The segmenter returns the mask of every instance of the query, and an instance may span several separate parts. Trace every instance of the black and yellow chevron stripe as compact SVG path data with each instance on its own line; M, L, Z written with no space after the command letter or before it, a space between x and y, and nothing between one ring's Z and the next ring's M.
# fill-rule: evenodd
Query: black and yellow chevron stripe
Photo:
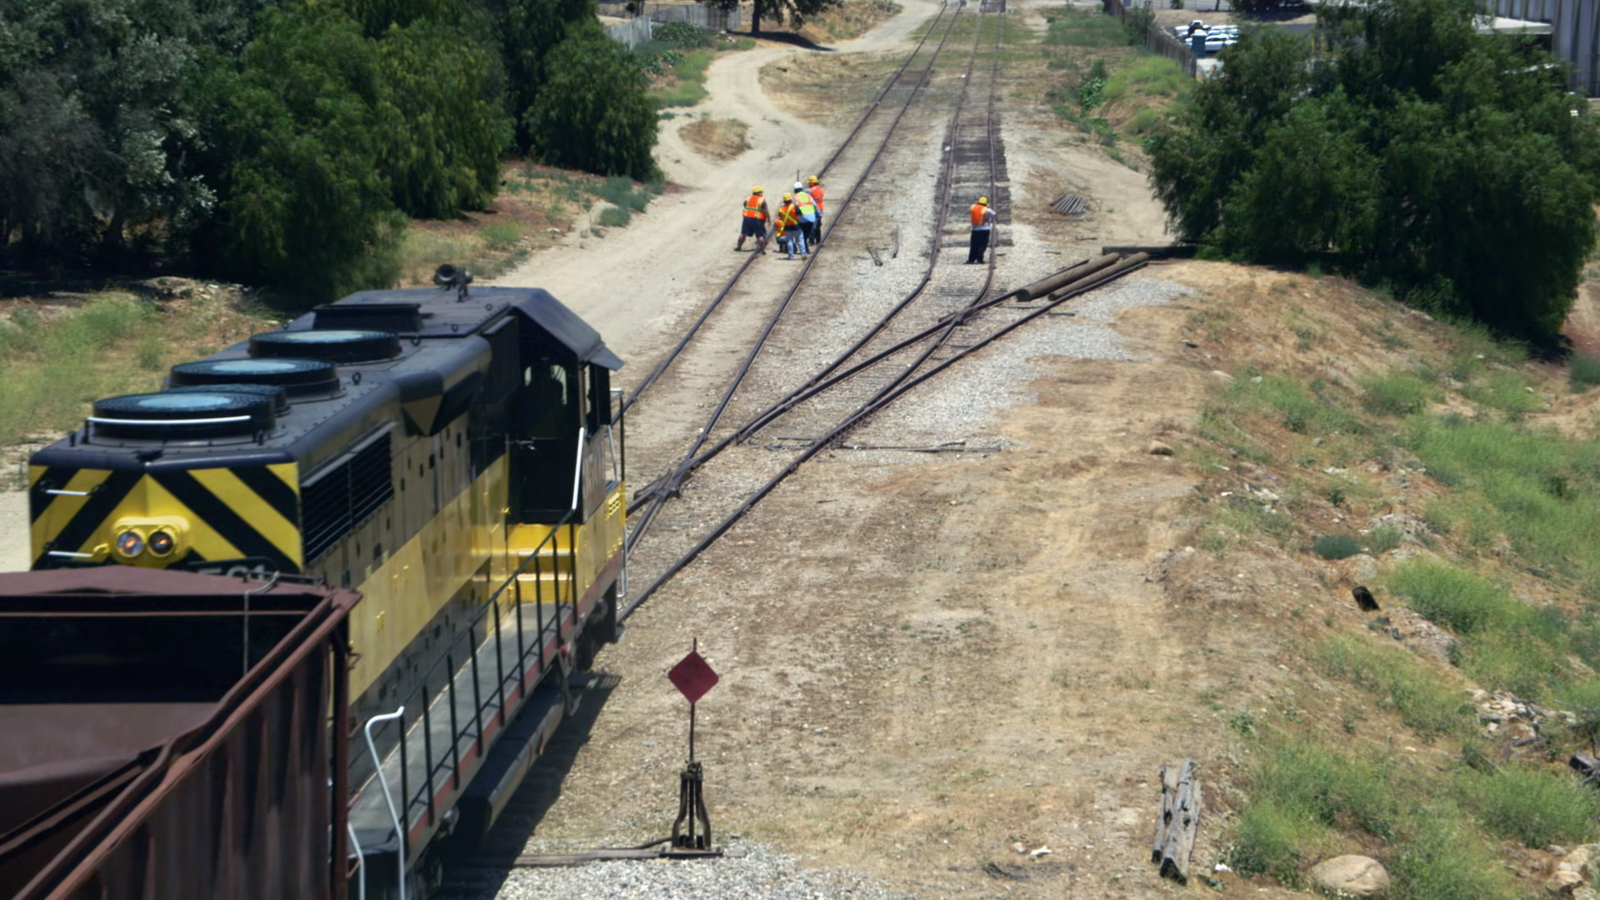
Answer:
M303 562L299 522L298 468L293 462L272 465L148 472L36 466L30 468L31 542L35 568L49 568L60 563L48 553L53 550L90 555L96 561L104 561L119 521L171 516L187 523L183 548L165 558L144 554L134 564L156 567L191 566L200 562L256 558L266 560L280 572L299 573Z

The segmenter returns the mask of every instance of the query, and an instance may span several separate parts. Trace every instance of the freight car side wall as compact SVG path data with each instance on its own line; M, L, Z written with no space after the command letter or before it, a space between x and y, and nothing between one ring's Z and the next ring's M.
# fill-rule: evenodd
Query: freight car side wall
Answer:
M285 898L331 898L330 760L328 718L323 714L330 692L330 653L310 654L202 752L177 759L167 773L165 794L77 883L46 896L90 900L113 898L132 900L281 900Z
M32 600L16 579L44 577L98 582L73 594L37 594L39 608L95 607L83 612L123 621L152 615L172 622L184 616L171 607L206 608L207 613L251 603L265 615L294 615L298 623L214 705L210 716L140 757L142 772L130 782L88 805L87 821L65 849L37 870L16 900L101 900L280 900L285 897L342 900L348 895L346 872L348 736L343 728L330 728L330 711L348 706L349 636L347 616L360 597L352 592L302 585L117 568L0 576L0 612ZM117 576L125 593L114 595L106 591L107 576Z

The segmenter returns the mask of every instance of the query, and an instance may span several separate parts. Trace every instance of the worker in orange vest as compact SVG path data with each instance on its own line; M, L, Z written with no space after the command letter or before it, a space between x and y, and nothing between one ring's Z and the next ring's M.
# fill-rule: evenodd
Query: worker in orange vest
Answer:
M797 249L803 258L809 255L798 207L792 193L784 193L783 198L784 202L778 210L776 221L776 233L780 248L787 252L787 259L794 260Z
M813 199L817 210L815 234L812 242L813 246L820 245L823 232L824 200L824 190L817 176L813 175L808 178L809 185L807 191Z
M991 233L997 214L988 205L988 197L981 197L970 209L971 225L972 225L968 264L984 264L984 256L990 242Z
M761 185L754 185L751 190L751 196L744 202L741 232L735 247L736 252L742 251L743 243L747 237L754 237L756 241L756 249L764 255L767 236L767 224L771 217Z

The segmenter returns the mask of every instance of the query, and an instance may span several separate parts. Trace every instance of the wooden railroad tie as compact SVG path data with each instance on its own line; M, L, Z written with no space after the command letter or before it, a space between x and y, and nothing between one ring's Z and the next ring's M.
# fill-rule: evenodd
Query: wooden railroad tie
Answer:
M1152 862L1160 865L1159 874L1184 885L1188 880L1190 861L1197 833L1202 803L1201 787L1197 775L1197 765L1193 759L1185 759L1179 767L1163 765L1160 770L1161 801L1152 844Z
M1079 195L1067 193L1060 196L1051 202L1051 209L1058 214L1075 216L1085 213L1087 206L1086 199Z

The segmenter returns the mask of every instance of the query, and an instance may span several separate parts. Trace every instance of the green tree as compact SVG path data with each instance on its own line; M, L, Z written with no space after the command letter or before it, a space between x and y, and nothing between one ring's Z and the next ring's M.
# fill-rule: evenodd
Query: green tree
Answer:
M819 15L829 9L839 5L840 0L751 0L751 34L758 34L761 29L761 23L764 18L771 18L781 25L787 23L797 27L802 26L808 17ZM739 0L714 0L713 5L722 9L731 10L739 7Z
M518 147L526 152L534 148L536 138L527 128L528 114L552 75L548 60L554 49L571 35L587 37L605 37L595 17L595 0L506 0L504 17L500 25L507 76L506 103L519 128L516 138Z
M525 125L536 138L536 148L545 162L608 175L626 175L637 180L649 180L659 175L652 154L656 139L657 114L648 95L646 79L634 55L622 45L602 36L573 36L556 47L547 59L550 79L527 114Z
M383 167L385 146L378 104L384 92L379 54L353 19L330 7L305 5L264 11L257 38L246 48L238 68L221 59L209 71L210 116L207 125L216 135L220 202L214 250L218 265L239 277L273 285L283 292L286 305L303 306L335 298L349 290L391 284L398 270L395 252L403 216L395 209Z
M419 17L405 26L391 26L377 43L382 82L380 108L384 139L383 164L390 180L394 202L409 215L434 218L453 215L464 209L482 207L498 190L500 154L510 145L512 122L487 89L496 61L470 41L454 26Z
M170 228L205 212L214 198L207 186L185 175L183 159L202 141L185 98L185 77L200 51L216 48L236 49L246 33L252 6L230 0L16 0L0 4L0 223L23 234L26 249L43 257L74 258L87 251L114 263L135 229Z
M1472 0L1382 0L1363 7L1325 8L1320 21L1337 52L1331 63L1313 64L1307 46L1293 38L1252 33L1224 53L1223 75L1201 86L1173 131L1152 142L1152 184L1178 233L1245 260L1292 264L1313 259L1396 289L1408 302L1478 319L1505 334L1547 344L1556 340L1596 234L1593 206L1600 198L1600 129L1583 104L1564 94L1566 74L1560 62L1516 38L1475 33Z

